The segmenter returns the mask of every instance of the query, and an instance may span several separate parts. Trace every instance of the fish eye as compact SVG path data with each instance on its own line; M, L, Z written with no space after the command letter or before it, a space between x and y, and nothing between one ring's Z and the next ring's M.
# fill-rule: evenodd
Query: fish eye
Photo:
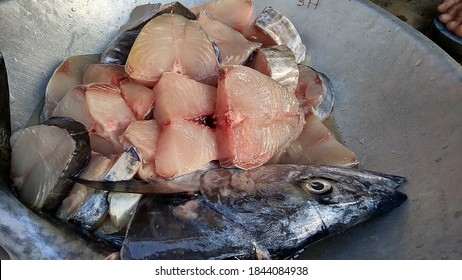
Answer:
M303 182L303 187L309 192L313 194L324 194L332 190L332 184L328 180L322 179L313 179Z

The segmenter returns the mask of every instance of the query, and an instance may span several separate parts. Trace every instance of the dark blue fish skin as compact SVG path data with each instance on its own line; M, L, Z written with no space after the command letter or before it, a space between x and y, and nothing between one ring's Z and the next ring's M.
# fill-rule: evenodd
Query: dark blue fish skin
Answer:
M200 191L195 194L146 195L142 200L129 227L121 252L122 258L127 259L258 259L262 258L281 259L287 258L316 241L341 232L357 224L384 213L398 206L406 200L406 195L394 189L405 182L405 178L354 169L318 166L271 165L245 171L234 169L212 169L203 173L199 178Z

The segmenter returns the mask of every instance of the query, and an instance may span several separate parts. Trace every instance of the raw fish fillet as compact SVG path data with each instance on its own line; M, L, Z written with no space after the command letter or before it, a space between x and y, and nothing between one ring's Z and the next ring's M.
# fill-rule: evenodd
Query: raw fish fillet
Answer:
M90 157L90 149L88 133L83 125L70 119L62 118L51 118L42 124L28 127L17 131L11 137L11 175L14 187L18 193L21 200L30 207L48 212L55 212L63 200L71 190L73 183L68 177L75 175L85 167Z
M222 71L217 90L216 123L216 135L218 147L218 158L222 166L227 167L235 166L244 169L257 167L267 162L280 148L285 146L294 136L302 130L300 128L303 124L303 120L300 116L299 104L294 94L290 93L281 85L269 77L253 69L243 66L225 66Z
M169 13L174 13L179 14L189 19L195 20L196 16L188 9L179 2L174 2L162 5L160 3L137 6L131 13L129 22L125 25L121 27L119 31L103 53L101 57L101 63L110 63L123 65L125 64L129 53L141 29L153 18L162 14Z
M134 114L137 120L142 120L147 119L151 115L155 100L155 96L153 91L149 88L131 79L127 79L120 81L119 86L123 98Z
M156 170L158 175L165 178L172 178L178 175L186 174L195 171L199 169L211 161L217 159L217 149L215 136L212 130L207 126L180 119L174 119L167 125L163 127L158 140L156 152Z
M88 87L85 95L89 111L92 117L95 121L94 129L96 133L108 140L117 148L118 146L121 152L122 151L119 139L120 136L131 122L135 121L135 117L131 110L125 102L121 95L120 89L116 85L102 84L90 84Z
M153 114L160 126L164 126L173 119L178 118L192 120L196 118L213 115L215 108L217 88L204 84L200 83L194 80L190 79L183 75L174 73L165 73L156 85L153 90L155 94L156 104Z
M83 124L88 131L92 129L94 125L94 121L89 111L85 96L87 88L86 86L77 86L70 91L69 91L57 105L53 112L52 117L66 117L71 118Z
M213 18L204 10L199 13L198 21L205 32L218 46L222 60L222 65L236 65L243 64L253 52L261 46L261 43L248 41L242 34L225 24Z
M153 19L142 29L136 40L128 57L125 68L130 77L147 86L152 87L160 78L164 72L175 72L184 74L196 80L207 84L216 85L218 73L218 61L212 43L202 29L197 21L189 20L182 16L175 14L164 14Z
M319 165L325 165L345 167L355 166L359 163L357 157L352 151L335 139L335 138L329 130L315 114L309 114L306 119L306 122L303 130L300 136L289 145L285 150L280 152L272 159L270 163L298 164Z
M121 80L129 76L125 72L124 65L108 64L90 64L85 67L83 77L83 84L98 83L105 83L109 84L118 85Z
M252 15L253 7L251 0L217 0L208 3L204 5L192 8L191 7L191 11L197 15L203 10L207 11L211 16L220 21L240 32L242 32L249 23Z
M155 163L155 158L158 138L160 133L160 127L156 120L148 120L144 121L136 121L130 124L122 135L120 140L125 148L132 146L136 147L139 151L141 155L141 166L137 173L140 178L147 181L148 179L156 176Z
M83 73L86 65L91 64L98 63L99 59L99 55L78 55L74 56L71 56L64 60L60 66L55 71L48 83L45 95L45 104L43 114L45 118L49 118L59 101L74 87L83 83Z

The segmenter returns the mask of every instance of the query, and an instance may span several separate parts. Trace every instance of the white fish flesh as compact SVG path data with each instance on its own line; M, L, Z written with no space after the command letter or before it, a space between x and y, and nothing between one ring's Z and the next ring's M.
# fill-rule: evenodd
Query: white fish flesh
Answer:
M151 89L131 79L127 79L120 81L119 86L123 98L134 114L135 118L138 120L142 120L150 118L151 116L155 101L155 95Z
M252 0L215 0L201 6L191 8L191 11L197 15L204 10L214 18L218 20L231 27L241 33L249 23L251 19L253 8Z
M95 122L90 113L87 103L85 95L87 88L86 86L76 86L65 95L57 105L54 110L51 116L56 117L65 117L73 119L78 122L82 123L89 132L93 129Z
M199 119L206 116L213 116L215 109L217 90L215 87L200 83L183 75L175 73L164 73L162 77L153 89L155 96L156 102L153 114L154 119L162 126L167 125L172 119L179 118L189 120Z
M141 29L152 19L157 16L167 13L174 13L179 14L189 19L195 20L196 19L195 15L179 2L172 2L172 3L161 5L160 3L137 6L132 12L128 23L121 27L117 34L106 48L101 57L101 62L103 63L118 64L123 65L125 64L129 53Z
M337 140L317 115L312 113L308 115L302 132L299 137L290 143L288 147L279 151L269 162L269 164L277 163L292 164L323 165L327 165L345 167L349 167L356 166L359 162L355 153Z
M99 62L99 55L76 55L66 58L57 68L53 74L47 85L45 96L45 103L43 111L43 118L46 119L50 117L55 107L68 92L76 86L83 84L83 74L85 66L89 64L93 64Z
M174 72L181 73L196 80L207 84L216 85L218 70L218 60L212 43L208 37L204 32L197 21L190 20L180 15L174 14L164 14L153 19L146 24L138 36L129 54L125 68L130 77L143 84L150 87L154 86L164 72Z
M261 47L261 43L248 41L243 35L234 29L210 16L204 9L198 16L198 21L204 31L219 48L221 57L221 61L223 65L236 65L243 64L255 50Z
M119 84L121 80L129 76L125 72L124 66L120 65L112 64L89 64L84 68L84 72L82 82L84 84L99 83L103 83L117 85Z
M42 124L29 127L19 130L11 136L11 175L14 187L18 193L21 201L30 207L48 212L55 212L61 202L69 193L74 183L68 178L77 174L86 166L90 157L90 146L88 133L83 125L73 120L65 118L51 118Z
M143 121L136 121L130 124L121 136L121 142L125 149L133 146L137 148L141 156L141 165L137 174L142 180L148 180L157 176L156 174L155 159L158 139L160 132L160 126L156 120L147 120Z
M92 84L88 86L85 95L89 112L95 122L94 129L96 133L111 142L117 151L122 151L122 147L120 143L119 136L123 133L130 123L136 120L135 116L122 97L118 86L106 84ZM109 114L109 112L117 112L114 114Z
M281 85L269 77L253 69L243 66L227 66L222 69L217 92L217 104L215 113L216 121L216 135L218 147L218 158L222 166L227 167L233 166L245 169L254 168L266 163L278 150L286 145L293 138L296 133L300 132L303 125L303 120L300 116L300 108L294 94L289 92Z
M198 170L210 162L217 159L217 146L214 131L210 128L200 123L179 119L173 119L166 125L162 129L158 139L155 160L156 171L158 175L164 178L171 178Z

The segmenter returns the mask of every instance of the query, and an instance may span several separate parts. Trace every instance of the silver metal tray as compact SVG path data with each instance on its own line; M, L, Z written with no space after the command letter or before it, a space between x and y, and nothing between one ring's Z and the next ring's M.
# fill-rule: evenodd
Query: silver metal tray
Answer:
M309 52L312 66L330 77L338 95L333 114L333 124L341 140L358 155L363 168L405 176L410 181L402 189L410 198L402 206L388 213L306 248L301 257L319 259L462 259L462 140L462 68L436 45L421 34L368 1L352 0L320 0L317 6L299 0L271 1L254 0L256 13L268 5L275 7L292 20L300 32ZM12 127L14 131L24 126L39 101L43 97L46 84L54 70L65 57L76 54L100 53L119 27L127 21L131 10L146 1L87 0L83 1L46 0L42 1L2 0L0 4L0 49L4 54L10 77ZM185 5L194 6L207 1L184 1Z

